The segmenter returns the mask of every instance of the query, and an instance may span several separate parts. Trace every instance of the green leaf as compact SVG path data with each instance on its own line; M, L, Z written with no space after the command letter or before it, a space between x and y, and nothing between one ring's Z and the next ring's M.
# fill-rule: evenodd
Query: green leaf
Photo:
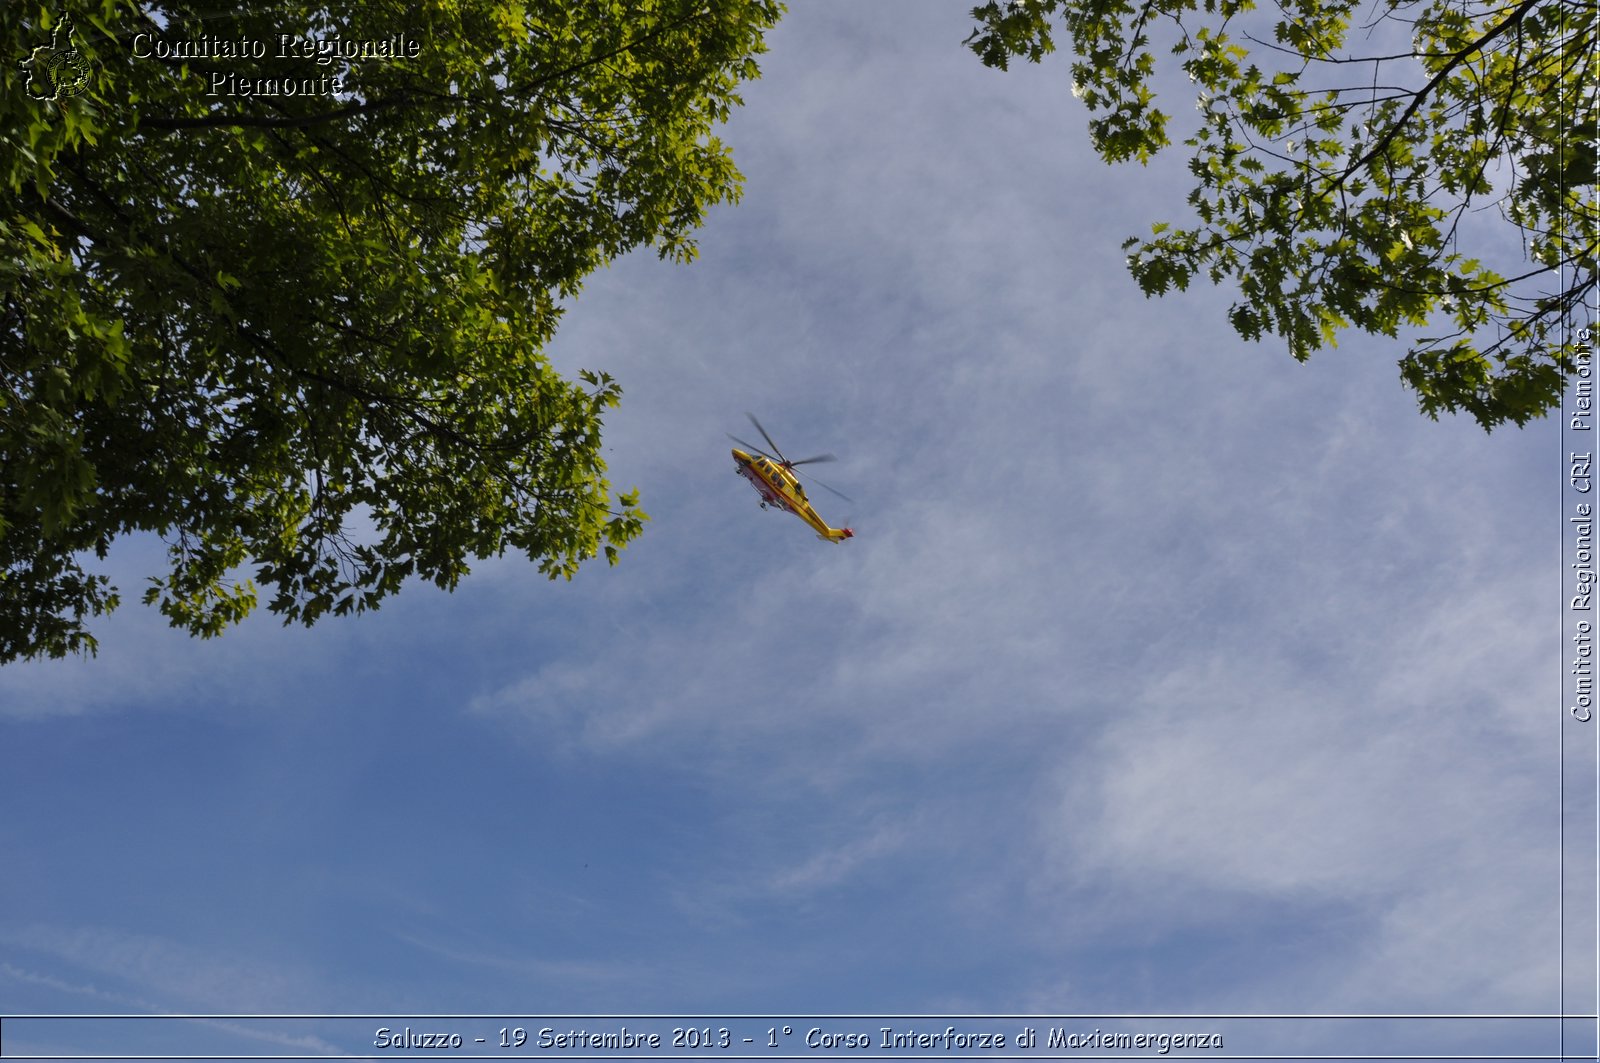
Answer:
M1030 0L1022 5L987 4L972 11L977 27L967 42L986 64L1003 69L1012 55L1036 61L1047 52L1054 19L1072 38L1072 93L1087 107L1091 145L1107 162L1146 161L1168 143L1153 87L1187 75L1197 93L1198 126L1189 137L1192 223L1156 221L1149 240L1129 240L1127 266L1146 296L1184 288L1196 273L1240 288L1228 319L1245 340L1275 333L1300 360L1354 329L1413 343L1400 375L1428 416L1461 411L1489 429L1509 421L1520 425L1559 406L1562 384L1576 369L1565 346L1547 340L1589 324L1578 310L1592 302L1598 262L1591 225L1600 212L1600 98L1592 91L1593 65L1568 61L1596 50L1592 5L1469 5L1457 0L1383 0L1358 14L1364 27L1404 26L1410 41L1395 47L1353 27L1357 0L1287 0L1276 7L1273 47L1260 47L1261 29L1252 23L1249 45L1230 39L1231 20L1254 5L1232 0L1153 0L1147 3ZM1166 41L1166 67L1149 45ZM1512 231L1493 232L1495 215Z
M621 7L473 0L419 5L407 32L428 43L416 59L337 68L350 92L254 98L197 92L202 67L137 61L122 44L154 13L182 23L176 8L106 0L78 28L96 75L83 95L45 109L19 91L0 95L0 168L9 197L0 218L7 319L20 323L6 366L26 391L4 398L0 463L29 472L0 503L0 661L93 650L88 625L118 598L76 560L130 531L163 534L171 550L143 596L175 625L204 638L220 634L259 604L299 624L376 608L415 577L453 589L478 560L517 551L554 579L603 554L613 564L645 525L636 490L617 496L604 476L601 414L621 401L621 386L600 368L564 378L544 352L587 273L638 247L691 258L694 232L713 205L736 200L742 179L713 130L730 115L782 8L770 0L643 0ZM292 2L238 12L229 35L267 41L292 32L353 40L390 37L383 11ZM54 9L24 0L24 18L4 21L11 55L29 55ZM239 78L304 76L308 64L269 56L234 69Z

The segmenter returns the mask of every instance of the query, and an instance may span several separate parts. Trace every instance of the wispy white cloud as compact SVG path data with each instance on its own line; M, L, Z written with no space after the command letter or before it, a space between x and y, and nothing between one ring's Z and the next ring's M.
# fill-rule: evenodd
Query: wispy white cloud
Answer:
M214 958L163 940L85 928L70 930L34 926L13 933L0 931L0 940L98 972L126 984L140 986L155 994L156 1000L144 992L128 992L104 988L93 982L79 982L0 961L0 977L100 1005L84 1009L89 1013L106 1012L109 1005L119 1014L163 1014L186 1013L200 1002L216 1006L218 997L200 998L191 995L195 975L203 978L221 971ZM195 1019L194 1023L241 1039L322 1054L337 1054L342 1048L312 1034L295 1034L219 1019ZM237 997L227 999L230 1010L267 1012L265 1006L252 1000L248 1007ZM174 971L173 961L203 963L199 970ZM166 993L176 988L175 997Z
M1550 997L1556 973L1546 944L1555 937L1557 847L1553 747L1540 720L1541 657L1534 633L1539 603L1525 574L1473 584L1396 614L1393 631L1325 664L1297 663L1272 643L1206 647L1167 663L1101 733L1090 756L1061 774L1059 802L1039 820L1053 880L1081 888L1089 882L1123 882L1148 898L1202 890L1337 906L1369 939L1359 950L1361 975L1272 989L1280 1007L1313 1010L1306 989L1315 983L1318 1008L1369 1008L1381 1005L1449 1009L1537 1010ZM1182 921L1181 908L1156 902L1139 915Z
M137 933L108 927L35 923L0 927L0 939L10 948L36 954L130 988L86 987L106 1000L157 1001L161 1010L257 1013L288 1012L312 999L316 990L304 972L287 970L265 961L224 954L220 947L192 945L170 937Z

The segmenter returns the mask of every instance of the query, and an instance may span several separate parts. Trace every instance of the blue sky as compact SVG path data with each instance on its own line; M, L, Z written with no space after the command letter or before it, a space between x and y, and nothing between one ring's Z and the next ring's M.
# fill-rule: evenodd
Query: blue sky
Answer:
M1277 343L1243 344L1226 325L1227 289L1146 300L1123 269L1122 239L1183 218L1184 160L1112 170L1093 157L1063 61L998 74L959 47L970 26L964 4L802 2L782 21L726 135L747 181L742 203L714 211L690 267L634 255L590 279L550 352L560 367L606 369L626 390L606 429L614 484L639 487L652 521L620 565L555 585L515 558L482 564L453 596L416 585L376 614L301 631L260 615L215 642L193 642L135 603L101 626L98 659L20 664L0 671L0 1011L679 1013L1544 1012L1558 1007L1560 432L1554 420L1486 435L1467 419L1425 420L1398 381L1399 345L1352 336L1300 366ZM753 410L787 453L838 452L822 476L856 503L813 492L825 518L853 520L855 540L826 546L796 520L764 511L733 471L726 431L747 437ZM112 555L126 597L158 561L158 547L135 541Z

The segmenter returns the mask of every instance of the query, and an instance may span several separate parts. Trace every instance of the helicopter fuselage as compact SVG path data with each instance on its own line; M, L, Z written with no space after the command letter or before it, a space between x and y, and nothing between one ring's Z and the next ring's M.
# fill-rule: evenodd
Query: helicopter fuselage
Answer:
M736 463L736 472L750 482L760 495L763 507L772 507L795 514L813 528L822 540L837 542L854 535L849 528L836 529L829 526L816 512L810 504L803 487L793 473L781 463L760 455L754 455L739 449L733 449L731 453Z

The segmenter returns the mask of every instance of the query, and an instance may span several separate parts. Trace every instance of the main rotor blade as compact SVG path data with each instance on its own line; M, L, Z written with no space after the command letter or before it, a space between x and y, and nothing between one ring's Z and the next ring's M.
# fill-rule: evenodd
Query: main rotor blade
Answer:
M854 500L848 496L815 478L809 474L805 474L805 478L813 484L826 490L844 500L853 504Z
M781 451L772 440L770 436L753 414L747 411L747 416L752 423L758 430L766 441L771 449L772 454L776 455L781 461L784 461Z
M734 436L729 433L728 437L748 450L769 457L774 457L766 451Z
M813 463L833 462L837 460L836 456L831 453L827 453L786 463L790 467Z

